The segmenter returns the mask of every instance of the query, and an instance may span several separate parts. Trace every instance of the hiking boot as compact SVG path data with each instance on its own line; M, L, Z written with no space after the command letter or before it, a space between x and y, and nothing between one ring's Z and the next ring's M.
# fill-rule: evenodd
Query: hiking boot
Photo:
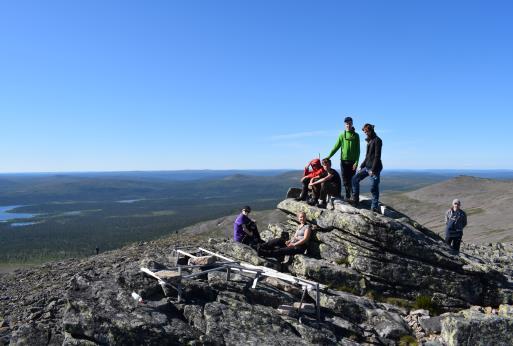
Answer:
M305 201L307 200L307 196L300 195L299 197L295 198L295 201Z
M315 206L317 203L316 199L312 198L307 201L308 205L313 206Z
M352 196L354 197L352 197L348 200L347 201L348 203L354 207L358 207L359 202L359 198Z
M371 208L371 211L376 213L380 213L379 209L377 208Z
M324 203L318 203L316 206L321 209L326 209L326 203L322 202Z

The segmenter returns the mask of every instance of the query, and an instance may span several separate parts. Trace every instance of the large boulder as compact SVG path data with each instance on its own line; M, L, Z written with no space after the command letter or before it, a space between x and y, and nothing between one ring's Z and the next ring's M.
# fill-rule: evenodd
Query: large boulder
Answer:
M462 345L483 346L493 345L500 346L506 346L513 345L513 318L509 317L493 315L488 315L476 310L469 309L444 317L441 321L442 330L441 334L444 341L450 346Z
M301 255L296 255L291 266L289 266L289 269L292 274L305 277L327 285L335 289L354 292L361 294L364 292L364 282L362 276L355 270L342 265L335 265L331 262L321 259L317 259Z
M278 208L286 213L295 214L301 211L306 211L308 221L318 227L315 239L318 243L319 255L318 261L298 259L291 270L306 277L322 281L327 277L348 277L355 278L359 276L364 280L346 280L357 291L364 287L388 296L398 296L414 300L419 295L430 296L433 302L440 306L452 309L477 304L497 305L511 302L512 284L505 275L478 258L455 254L434 232L401 215L394 214L397 218L385 216L366 209L355 208L345 203L337 203L334 210L319 209L290 198L279 203Z

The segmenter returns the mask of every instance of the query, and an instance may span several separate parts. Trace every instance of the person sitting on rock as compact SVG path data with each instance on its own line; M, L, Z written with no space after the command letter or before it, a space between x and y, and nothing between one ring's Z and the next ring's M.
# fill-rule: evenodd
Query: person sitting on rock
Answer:
M300 195L295 201L306 201L308 198L308 193L309 185L312 179L318 178L324 171L324 170L321 164L320 159L312 159L304 169L304 174L301 179L302 187L302 191Z
M255 221L249 218L249 214L251 210L250 206L244 206L241 212L234 222L234 241L248 245L255 246L259 243L262 243L263 241L260 237L257 226Z
M328 195L334 197L341 198L341 180L340 176L336 170L331 167L331 161L328 157L322 160L322 165L324 169L324 173L322 173L319 179L312 179L308 185L312 188L314 199L313 197L314 203L308 203L313 205L317 202L318 198L320 201L317 205L317 207L322 208L326 208L326 199Z
M292 239L286 240L286 236L283 235L279 238L273 239L256 247L259 256L281 258L287 255L303 254L306 250L312 233L310 225L306 223L306 215L304 211L297 214L299 225Z
M454 199L452 203L452 207L447 211L446 216L446 220L445 241L457 254L459 251L463 233L463 229L467 224L467 217L465 212L460 209L461 203L459 199Z

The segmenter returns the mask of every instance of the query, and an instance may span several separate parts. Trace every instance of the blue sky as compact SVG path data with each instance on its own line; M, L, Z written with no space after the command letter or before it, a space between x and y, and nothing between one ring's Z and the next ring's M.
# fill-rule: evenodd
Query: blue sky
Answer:
M513 1L105 1L0 1L0 172L150 170L179 169L231 169L301 168L311 158L328 154L348 114L353 116L358 132L366 121L373 124L384 143L383 160L385 168L513 169L510 134L513 123Z

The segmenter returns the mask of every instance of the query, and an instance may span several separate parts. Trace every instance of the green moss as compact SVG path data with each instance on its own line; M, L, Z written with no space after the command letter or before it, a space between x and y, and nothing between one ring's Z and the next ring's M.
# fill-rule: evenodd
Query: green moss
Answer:
M383 302L384 300L383 296L378 292L373 290L370 290L366 292L365 295L367 298L380 302Z
M404 335L406 336L402 336L399 341L399 346L418 346L418 344L417 340L413 337L409 335Z
M393 305L398 306L403 308L410 309L414 308L415 304L414 302L409 300L400 298L392 297L388 297L386 298L385 298L384 302Z
M424 309L429 311L432 316L439 315L440 313L440 308L433 302L431 297L426 295L421 295L416 297L416 299L414 307L416 309Z
M349 265L349 262L347 257L342 257L344 258L337 258L335 261L336 264L341 265L347 265L345 266Z
M348 286L344 284L338 284L340 285L332 284L327 284L328 288L339 291L347 292L355 295L359 295L359 293L357 289L351 286Z

